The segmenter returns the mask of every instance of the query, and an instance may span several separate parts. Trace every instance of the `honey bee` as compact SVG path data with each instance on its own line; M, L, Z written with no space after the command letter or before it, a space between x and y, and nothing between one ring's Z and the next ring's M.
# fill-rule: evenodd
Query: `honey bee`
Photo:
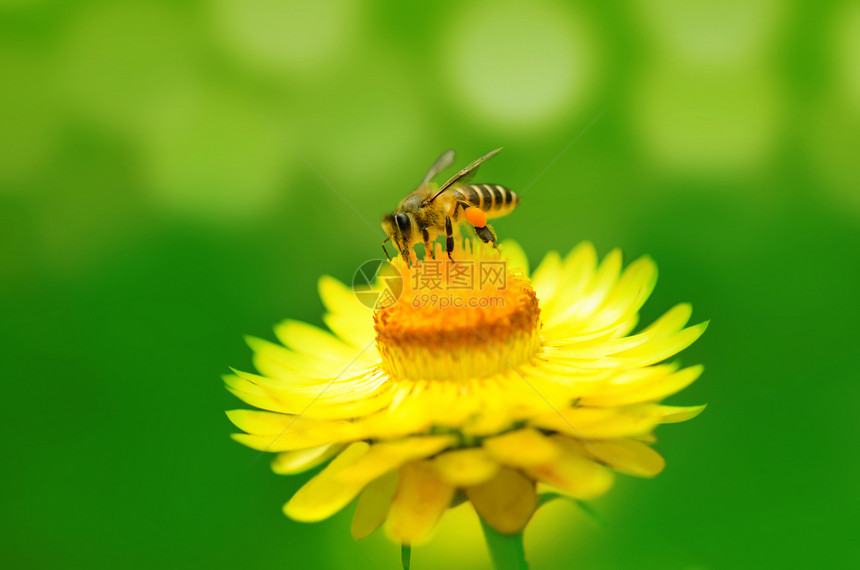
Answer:
M388 237L381 244L386 257L391 260L385 245L390 240L405 262L411 267L411 249L416 243L423 242L427 256L434 257L432 242L441 235L445 235L447 256L453 261L451 254L454 248L453 225L465 221L474 227L476 235L485 243L491 243L496 248L497 236L486 220L503 216L512 212L520 202L520 197L508 188L493 184L469 184L481 164L496 155L502 149L498 148L476 160L458 172L440 187L430 180L452 164L455 156L453 149L443 153L432 165L419 186L402 200L395 211L382 217L382 226Z

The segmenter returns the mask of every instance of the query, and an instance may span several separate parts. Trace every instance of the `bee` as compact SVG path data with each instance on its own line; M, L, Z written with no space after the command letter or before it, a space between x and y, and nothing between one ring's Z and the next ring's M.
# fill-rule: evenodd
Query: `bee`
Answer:
M402 200L395 211L382 217L382 226L388 237L381 243L387 259L391 260L385 245L390 240L409 267L412 263L410 253L413 246L421 241L425 245L425 255L434 258L432 242L441 235L446 236L446 251L449 259L454 248L453 225L465 221L473 227L476 234L484 243L491 243L496 248L497 236L486 220L503 216L512 212L520 202L520 197L508 188L493 184L468 184L474 177L480 165L497 154L501 147L472 162L439 187L431 180L453 163L455 155L453 149L443 153L432 165L419 186Z

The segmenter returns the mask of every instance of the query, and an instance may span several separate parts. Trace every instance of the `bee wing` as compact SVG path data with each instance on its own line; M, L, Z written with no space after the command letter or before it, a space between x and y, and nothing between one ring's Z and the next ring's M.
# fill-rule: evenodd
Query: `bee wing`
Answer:
M452 150L448 150L441 155L440 155L430 168L421 183L422 186L428 182L438 174L452 165L455 157L455 152Z
M432 201L443 192L455 184L460 183L466 183L473 179L476 174L479 167L482 163L496 155L502 148L498 148L488 153L482 157L474 161L461 170L440 187L440 190L429 200Z

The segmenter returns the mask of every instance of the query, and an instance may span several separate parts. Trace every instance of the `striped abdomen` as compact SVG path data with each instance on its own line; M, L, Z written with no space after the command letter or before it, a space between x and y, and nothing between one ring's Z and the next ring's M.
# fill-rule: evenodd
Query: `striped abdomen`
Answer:
M513 191L502 186L491 184L472 184L456 188L454 193L459 193L462 200L471 205L479 208L487 213L488 218L494 218L504 216L512 212L520 202L520 197Z

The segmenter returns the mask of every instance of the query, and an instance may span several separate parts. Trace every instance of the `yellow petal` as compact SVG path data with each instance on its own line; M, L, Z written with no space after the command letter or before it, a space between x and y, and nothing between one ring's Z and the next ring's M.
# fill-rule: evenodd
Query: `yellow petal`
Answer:
M503 256L507 261L509 271L514 272L521 271L527 278L529 274L529 266L528 259L524 251L517 241L507 239L498 244Z
M613 406L620 406L644 402L653 402L678 392L694 382L702 374L703 366L695 366L686 368L679 371L674 371L672 366L654 366L644 369L636 369L622 374L612 379L599 391L581 398L580 404L586 406L608 407Z
M427 457L439 452L448 447L456 441L455 436L445 435L437 436L421 436L411 437L400 440L373 444L368 453L347 467L335 476L336 480L348 485L356 483L366 483L410 461Z
M324 305L328 311L332 313L354 311L357 313L361 312L359 307L361 307L350 288L338 280L328 275L324 275L319 279L318 286L319 295Z
M328 359L322 360L322 366L316 366L318 359L310 358L306 355L291 350L285 347L254 336L246 335L245 340L254 353L253 358L254 367L264 376L274 379L282 379L287 380L292 384L307 384L311 382L319 384L319 378L329 378L338 372L331 372L336 368L339 362Z
M603 260L581 294L576 297L564 313L566 319L579 320L586 324L586 318L594 313L612 292L617 281L622 267L622 255L620 249L614 249Z
M322 513L328 516L343 507L366 485L408 461L429 456L447 447L456 439L452 436L428 436L407 438L399 441L376 444L369 446L365 443L360 454L354 450L349 462L342 461L331 464L297 493L294 499L299 506L290 508L294 501L288 502L288 515L292 518L312 516L319 516L319 510L307 510L310 499L316 499L326 492L332 497L325 503L336 511L323 510ZM310 486L309 496L301 494L304 489ZM353 448L354 444L346 450Z
M689 420L700 414L706 407L706 405L701 405L697 406L682 407L678 406L659 406L658 408L661 415L661 423L677 423Z
M692 314L692 305L689 303L680 303L673 307L644 330L643 332L653 336L661 337L681 329L687 324Z
M302 386L323 385L335 378L364 371L380 359L374 347L352 348L345 357L339 357L332 353L320 352L299 352L249 335L245 340L254 352L253 361L256 368L267 378L285 380L289 386L297 385Z
M413 382L413 387L400 411L405 412L407 406L426 418L434 425L448 427L458 427L472 418L476 415L476 407L480 405L472 393L463 390L463 386L457 383L420 380Z
M227 375L223 375L222 378L229 389L243 392L259 396L265 396L265 392L257 385L235 374L231 374Z
M294 474L306 471L323 463L338 453L344 447L339 444L329 444L322 446L306 449L279 453L272 462L271 466L273 471L279 474Z
M318 285L320 296L329 313L325 315L323 320L336 336L358 348L363 348L373 341L375 333L371 316L371 309L365 306L358 301L350 288L332 277L322 276Z
M591 330L603 329L622 321L628 319L636 313L646 301L655 286L657 278L657 266L648 256L637 259L628 266L598 309L589 318L587 328Z
M485 439L482 444L491 457L503 465L514 467L526 467L545 463L554 460L558 455L558 448L549 441L544 435L532 428L525 428L509 432L498 436Z
M347 421L334 421L315 419L302 416L252 410L237 409L225 412L229 419L238 427L248 433L259 435L284 435L288 432L299 432L303 433L312 432L310 435L336 438L343 434L354 435L362 435L358 428L359 424Z
M238 409L227 411L226 413L231 422L239 428L246 432L250 433L268 435L275 435L279 433L294 421L300 421L300 418L283 414L251 410Z
M314 522L326 519L345 507L361 490L365 482L355 483L349 486L334 480L335 476L341 471L358 460L366 454L370 446L364 442L358 442L352 444L337 456L326 468L300 488L284 507L285 514L292 519L303 522Z
M392 440L408 436L412 434L424 432L430 429L431 425L424 415L407 413L402 409L393 414L389 408L354 423L373 437L383 440Z
M312 381L319 385L311 385L297 375L289 382L257 375L236 371L237 380L231 380L231 391L244 401L255 405L258 401L260 408L317 419L347 419L369 415L386 407L391 399L393 385L386 374L381 370L345 375L339 378ZM242 386L237 383L244 380Z
M451 503L455 488L441 479L430 461L420 461L406 464L401 469L397 490L391 504L386 522L386 531L393 540L402 544L413 545L426 542L442 515Z
M586 303L587 299L592 295L603 281L596 280L597 258L597 253L590 242L583 242L578 245L565 257L561 273L559 288L558 300L546 320L546 325L554 334L569 328L581 330L586 321L580 319L571 319L573 315L579 312L588 313L596 308L595 303ZM607 262L603 261L604 273L608 271ZM610 291L601 291L600 300ZM619 269L621 258L618 257ZM592 307L583 311L586 306Z
M541 311L549 310L554 303L561 284L560 279L562 265L560 255L555 251L550 251L546 255L535 271L531 281L531 283L540 301Z
M305 449L328 444L333 442L344 443L350 440L361 439L345 435L335 437L324 433L306 432L299 433L288 430L282 435L262 435L238 433L231 434L232 439L255 450L275 453Z
M250 410L233 410L227 412L229 419L238 427L248 433L240 434L232 434L232 438L254 449L273 452L290 451L315 447L331 443L338 443L366 438L363 426L358 422L317 420L297 416Z
M537 427L558 432L581 439L609 439L636 436L649 432L657 425L664 422L665 415L656 404L639 404L617 408L588 408L584 407L562 408L542 414L531 419L529 423Z
M502 468L495 477L484 483L466 489L466 494L483 520L488 524L501 533L510 534L518 532L524 527L534 512L537 502L534 483L516 471L506 468Z
M433 459L434 466L441 477L449 484L459 487L473 486L484 482L496 475L500 467L483 448L468 448L448 451Z
M288 408L273 398L264 390L255 384L237 375L227 375L223 377L228 390L235 396L244 402L252 406L265 410L284 413L288 413Z
M356 540L360 540L372 534L385 520L391 502L397 487L399 471L394 469L367 485L359 497L358 504L352 521L351 530L353 536Z
M622 310L626 312L631 308L638 310L651 294L656 283L658 270L655 262L647 255L637 259L624 270L614 290L603 308L604 311L617 309L616 305L621 305Z
M595 338L591 342L583 343L579 340L584 336L581 330L572 339L568 339L567 348L568 352L581 358L588 357L597 357L603 354L614 354L636 348L649 343L655 343L677 333L688 322L692 312L692 306L686 302L672 308L640 333L630 336L624 336L616 338L608 343L604 343L599 335L592 335L585 338ZM578 301L565 316L565 320L570 324L566 327L561 324L556 326L551 336L558 337L563 333L570 335L571 331L578 331L577 325L583 317L575 318L574 314L583 301ZM556 338L552 344L559 346L564 344ZM611 332L615 328L611 327L603 332ZM632 322L636 319L635 314L631 320L625 323Z
M354 347L347 344L331 334L312 325L299 321L287 319L283 321L275 327L275 334L283 344L297 352L311 354L318 358L324 358L350 361L358 355Z
M620 440L597 441L591 441L584 445L585 450L593 457L619 471L632 475L642 477L653 477L660 473L665 467L665 460L654 450L646 444L630 439L618 439Z
M656 443L657 441L656 433L653 431L638 435L631 439L634 439L640 442L652 445Z
M572 249L564 259L562 278L565 295L575 298L581 294L593 277L595 273L597 265L597 255L594 246L591 242L586 241L580 243Z
M614 358L621 359L628 366L646 366L660 362L678 353L689 346L699 338L707 328L708 321L683 329L667 337L646 342L634 348L613 353Z
M604 494L612 485L614 478L611 471L585 456L581 446L564 436L552 436L553 442L557 443L562 452L558 459L550 463L526 470L534 478L577 498L586 500L596 498Z

